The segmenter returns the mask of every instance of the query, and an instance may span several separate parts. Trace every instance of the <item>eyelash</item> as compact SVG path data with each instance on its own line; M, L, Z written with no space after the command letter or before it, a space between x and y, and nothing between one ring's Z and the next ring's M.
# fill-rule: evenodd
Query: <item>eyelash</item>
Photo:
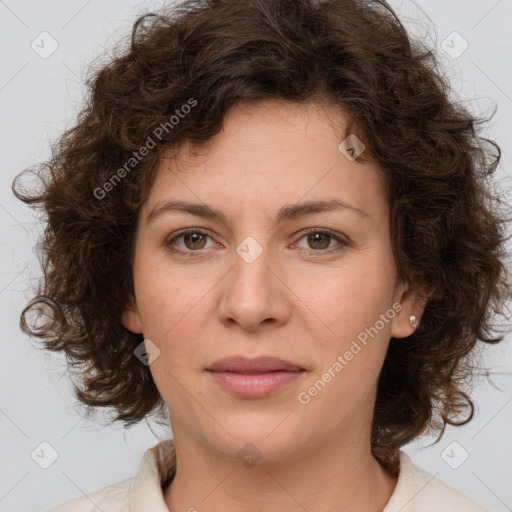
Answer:
M188 234L199 234L209 236L206 230L199 228L188 228L179 232L166 242L165 246L171 253L183 255L187 257L195 257L197 253L203 252L200 249L195 251L191 250L176 249L172 244L179 238ZM331 230L324 228L310 228L303 232L299 240L312 233L318 233L329 236L335 240L339 245L327 250L310 250L316 253L331 254L349 245L349 243L344 239Z

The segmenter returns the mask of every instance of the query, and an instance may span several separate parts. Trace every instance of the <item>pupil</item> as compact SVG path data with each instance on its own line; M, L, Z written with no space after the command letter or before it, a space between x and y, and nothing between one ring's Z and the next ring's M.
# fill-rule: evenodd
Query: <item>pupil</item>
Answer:
M201 237L202 239L203 235L199 233L194 233L188 235L191 239L192 244L196 246L197 248L197 244L201 242Z
M312 237L313 239L312 244L320 243L321 245L320 249L321 248L324 248L328 246L329 244L330 243L325 244L325 240L327 240L329 236L321 233L317 233L312 235L311 234L310 238ZM324 238L324 242L322 245L321 239ZM320 237L320 240L317 238Z

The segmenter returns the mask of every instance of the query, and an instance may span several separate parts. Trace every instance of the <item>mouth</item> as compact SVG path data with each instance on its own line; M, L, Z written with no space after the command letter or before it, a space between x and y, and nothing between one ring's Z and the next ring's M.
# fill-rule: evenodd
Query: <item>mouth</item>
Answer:
M252 359L241 356L234 356L220 359L205 369L217 384L225 391L232 395L243 398L261 398L269 396L286 387L305 375L307 371L299 365L279 358L264 356Z

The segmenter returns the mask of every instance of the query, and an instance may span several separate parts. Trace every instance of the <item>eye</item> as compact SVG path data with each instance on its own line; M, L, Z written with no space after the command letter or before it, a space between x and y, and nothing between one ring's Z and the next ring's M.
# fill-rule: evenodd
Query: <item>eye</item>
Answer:
M333 252L333 250L337 250L341 247L347 246L348 244L344 239L328 229L309 228L301 239L306 238L307 242L310 247L306 247L306 249L311 248L316 252ZM333 241L339 243L333 247L329 247Z
M193 257L203 249L207 248L207 239L209 236L206 230L199 228L189 228L179 232L166 242L166 248L171 252ZM303 249L309 249L315 252L331 253L349 245L345 239L328 229L310 228L303 235L300 240L306 238L310 247L299 247ZM184 247L178 246L177 241L182 239ZM331 242L338 242L333 247Z
M205 249L207 237L209 236L205 230L198 228L190 228L180 232L166 242L166 246L172 253L183 253L192 256L192 252L197 252L201 249ZM183 239L185 246L184 248L180 247L176 248L175 242L179 239Z

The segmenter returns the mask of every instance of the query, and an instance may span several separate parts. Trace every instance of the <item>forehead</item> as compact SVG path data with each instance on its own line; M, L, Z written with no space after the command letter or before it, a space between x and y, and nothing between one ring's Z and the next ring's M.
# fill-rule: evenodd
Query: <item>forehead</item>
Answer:
M187 142L177 148L164 153L145 207L146 216L162 201L183 200L214 205L228 215L238 216L243 212L277 212L285 204L336 198L364 211L376 219L386 215L387 209L383 180L373 163L352 161L339 148L345 134L346 120L341 113L334 113L325 106L317 104L299 104L277 101L267 101L252 105L243 105L233 108L226 117L221 131L201 147Z

